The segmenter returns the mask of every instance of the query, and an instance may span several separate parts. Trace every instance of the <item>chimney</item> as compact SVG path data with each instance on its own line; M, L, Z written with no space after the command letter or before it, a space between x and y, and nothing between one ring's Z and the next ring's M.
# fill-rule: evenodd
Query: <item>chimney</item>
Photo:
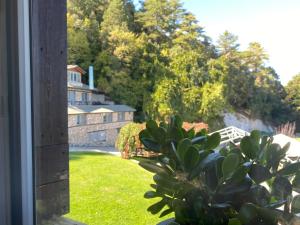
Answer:
M94 71L93 66L89 66L89 87L92 91L94 88Z

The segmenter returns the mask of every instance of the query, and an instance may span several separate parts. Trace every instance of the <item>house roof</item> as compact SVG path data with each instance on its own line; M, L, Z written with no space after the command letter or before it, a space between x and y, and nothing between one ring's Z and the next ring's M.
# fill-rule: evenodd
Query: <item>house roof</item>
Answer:
M83 75L84 74L86 74L86 71L82 69L82 68L77 65L68 65L67 68L68 71L72 71L77 72Z
M68 106L68 114L71 115L82 114L86 114L91 113L91 114L115 112L135 112L136 110L126 105L80 105L76 106Z

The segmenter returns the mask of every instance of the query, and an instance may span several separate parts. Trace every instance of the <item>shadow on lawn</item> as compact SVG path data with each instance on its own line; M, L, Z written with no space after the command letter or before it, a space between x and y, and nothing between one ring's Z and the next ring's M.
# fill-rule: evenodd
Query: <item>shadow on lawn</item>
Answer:
M85 157L86 156L112 156L112 155L108 153L96 152L70 152L69 155L69 160L79 160Z

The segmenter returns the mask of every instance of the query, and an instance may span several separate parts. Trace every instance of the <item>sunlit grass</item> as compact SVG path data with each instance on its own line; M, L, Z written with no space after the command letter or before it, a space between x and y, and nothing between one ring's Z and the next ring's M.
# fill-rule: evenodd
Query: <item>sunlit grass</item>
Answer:
M134 161L124 160L118 157L106 154L94 153L70 153L70 183L71 205L71 212L66 217L90 225L154 225L162 220L146 211L150 204L158 200L148 200L143 198L144 192L151 189L149 185L152 181L152 175L141 168Z

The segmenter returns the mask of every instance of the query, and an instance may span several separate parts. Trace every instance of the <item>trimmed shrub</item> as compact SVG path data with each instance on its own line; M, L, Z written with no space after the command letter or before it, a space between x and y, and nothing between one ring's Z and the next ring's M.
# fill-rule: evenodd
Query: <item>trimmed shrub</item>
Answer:
M130 158L131 154L136 150L136 148L140 146L140 142L138 136L140 132L144 127L143 124L135 123L130 123L121 128L120 132L116 141L116 148L121 152L122 156L122 157L127 159Z

